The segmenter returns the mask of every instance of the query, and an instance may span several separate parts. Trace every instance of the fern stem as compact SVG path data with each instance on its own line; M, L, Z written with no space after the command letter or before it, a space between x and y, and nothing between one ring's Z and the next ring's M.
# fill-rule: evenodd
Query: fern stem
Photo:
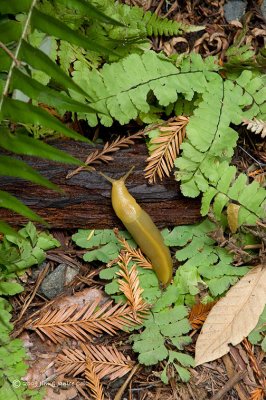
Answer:
M16 66L18 61L18 57L22 43L22 40L25 39L29 26L33 10L37 2L37 0L33 0L28 13L23 29L20 39L19 39L17 47L13 57L12 58L12 63L9 70L7 78L2 95L0 101L0 114L3 105L4 97L8 95L8 92L12 76L13 70Z

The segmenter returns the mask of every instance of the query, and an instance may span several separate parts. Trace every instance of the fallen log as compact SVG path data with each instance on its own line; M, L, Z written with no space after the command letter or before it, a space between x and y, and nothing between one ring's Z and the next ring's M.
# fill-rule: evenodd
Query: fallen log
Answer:
M98 229L105 228L121 227L121 223L116 217L112 208L110 199L111 185L96 172L88 172L84 171L74 176L70 179L66 179L66 175L75 168L68 165L30 157L20 157L46 177L59 186L65 193L58 193L26 181L9 177L1 177L1 190L7 191L16 196L46 220L52 228L94 228ZM97 170L116 178L128 171L133 164L136 168L127 181L127 187L138 202L150 215L158 227L162 227L194 223L200 219L200 203L198 199L183 198L178 185L173 176L155 185L149 185L144 176L145 160L147 156L147 150L144 143L137 143L129 148L120 150L113 154L114 160L110 163L97 165ZM87 158L88 154L96 149L91 145L70 140L53 140L50 144L73 155L83 161ZM0 208L0 218L16 226L26 223L25 218L8 210Z

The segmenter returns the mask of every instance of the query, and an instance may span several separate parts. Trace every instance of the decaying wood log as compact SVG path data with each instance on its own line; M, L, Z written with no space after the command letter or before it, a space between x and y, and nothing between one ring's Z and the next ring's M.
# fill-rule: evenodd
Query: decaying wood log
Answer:
M1 190L6 190L16 196L40 215L54 228L106 228L121 227L121 224L115 215L110 201L111 184L95 172L88 173L84 171L74 176L70 179L66 179L66 175L74 168L67 165L34 158L25 157L24 159L46 177L58 185L64 190L63 194L52 191L32 183L9 177L1 177ZM157 226L162 227L194 223L200 219L200 205L199 200L195 199L184 198L181 194L178 183L172 177L152 186L148 185L144 177L145 160L147 156L147 150L144 143L138 143L128 149L123 149L113 154L114 161L107 164L99 164L96 169L116 178L128 171L133 164L136 168L127 181L127 188L140 204L151 216ZM56 141L50 143L84 161L90 152L96 150L93 146L72 140ZM0 218L16 226L26 222L25 218L0 207Z

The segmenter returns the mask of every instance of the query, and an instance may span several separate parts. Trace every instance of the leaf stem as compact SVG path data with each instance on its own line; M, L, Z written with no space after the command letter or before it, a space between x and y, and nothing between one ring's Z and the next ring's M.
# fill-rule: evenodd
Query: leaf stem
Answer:
M5 44L0 41L0 48L2 48L15 63L18 67L20 65L20 61L15 58L13 53L5 46Z
M7 96L12 76L13 70L17 64L19 52L22 44L22 41L26 36L30 22L33 10L36 4L37 0L33 0L29 10L20 39L19 39L17 47L15 52L12 58L12 63L9 70L7 78L2 95L0 101L0 114L3 104L5 95L6 96Z

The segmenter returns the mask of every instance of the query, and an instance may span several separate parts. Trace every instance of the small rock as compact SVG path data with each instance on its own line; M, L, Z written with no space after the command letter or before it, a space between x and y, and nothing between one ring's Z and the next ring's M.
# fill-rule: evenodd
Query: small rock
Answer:
M247 5L247 1L243 0L228 0L224 6L224 12L227 22L230 22L234 20L240 20L245 13L245 12Z
M54 298L60 294L64 291L64 286L68 284L78 273L78 271L71 267L63 263L57 266L54 271L49 274L43 281L40 287L40 291L48 298L50 299Z

